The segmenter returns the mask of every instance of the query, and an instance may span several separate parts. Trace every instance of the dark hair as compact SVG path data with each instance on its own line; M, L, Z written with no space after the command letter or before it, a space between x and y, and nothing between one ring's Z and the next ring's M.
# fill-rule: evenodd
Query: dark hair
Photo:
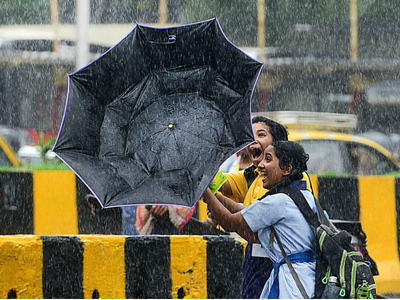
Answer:
M309 155L305 153L304 148L299 144L295 142L289 141L278 141L271 144L275 149L275 153L279 161L279 166L281 169L285 169L291 165L292 169L291 173L282 181L275 186L270 190L271 194L275 193L284 187L290 184L295 181L303 178L303 172L307 171L307 162L309 158Z
M287 141L288 139L288 134L286 128L281 124L263 116L257 116L252 119L252 123L264 123L270 128L269 133L270 133L272 137L274 142L277 141Z

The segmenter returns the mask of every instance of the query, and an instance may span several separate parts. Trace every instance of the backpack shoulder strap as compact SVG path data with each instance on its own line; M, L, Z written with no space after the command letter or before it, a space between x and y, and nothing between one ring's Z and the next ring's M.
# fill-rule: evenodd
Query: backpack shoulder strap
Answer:
M316 228L320 226L322 224L321 223L318 218L318 215L313 212L315 211L312 210L304 196L299 189L290 186L286 186L279 192L281 192L287 195L292 199L304 216L308 221L311 224ZM322 215L325 216L323 212L322 211ZM319 201L316 201L316 205L317 203Z

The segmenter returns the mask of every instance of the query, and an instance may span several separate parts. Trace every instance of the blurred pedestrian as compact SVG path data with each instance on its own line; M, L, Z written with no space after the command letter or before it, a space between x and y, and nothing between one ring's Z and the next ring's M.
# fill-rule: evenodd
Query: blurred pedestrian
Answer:
M141 205L137 207L136 213L135 224L137 234L142 235L159 234L174 235L181 234L182 230L188 223L191 219L195 211L196 205L191 208L189 208L178 206L154 205Z
M192 218L196 208L196 205L191 208L177 206L155 205L139 205L137 206L126 206L122 207L122 234L127 235L143 235L158 234L167 235L182 234L183 228L189 223ZM91 209L91 214L100 218L104 211L96 198L91 194L86 195L86 199Z
M136 206L127 206L121 207L122 213L122 230L121 234L128 235L149 235L153 234L166 235L230 235L227 232L217 229L206 221L201 221L194 217L196 210L196 205L190 208L180 206L154 205L138 205ZM87 194L86 198L91 210L91 214L96 217L101 219L111 216L107 214L109 210L114 212L114 209L103 209L96 198L91 194ZM107 221L120 221L120 218L115 215ZM112 234L119 234L118 232Z

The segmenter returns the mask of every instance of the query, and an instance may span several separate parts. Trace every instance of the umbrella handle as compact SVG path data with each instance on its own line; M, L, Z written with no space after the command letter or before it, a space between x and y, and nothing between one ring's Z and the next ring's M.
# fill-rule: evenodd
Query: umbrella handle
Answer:
M169 37L168 42L154 41L149 41L149 43L156 44L174 44L176 41L176 35L170 35L169 34L168 39Z

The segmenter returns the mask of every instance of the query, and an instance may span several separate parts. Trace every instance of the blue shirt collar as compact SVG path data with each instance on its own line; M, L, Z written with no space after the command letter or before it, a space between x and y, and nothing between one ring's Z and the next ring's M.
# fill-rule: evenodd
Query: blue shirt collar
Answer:
M300 190L307 190L307 182L304 180L298 180L293 182L288 186L296 187L294 188L296 188Z

